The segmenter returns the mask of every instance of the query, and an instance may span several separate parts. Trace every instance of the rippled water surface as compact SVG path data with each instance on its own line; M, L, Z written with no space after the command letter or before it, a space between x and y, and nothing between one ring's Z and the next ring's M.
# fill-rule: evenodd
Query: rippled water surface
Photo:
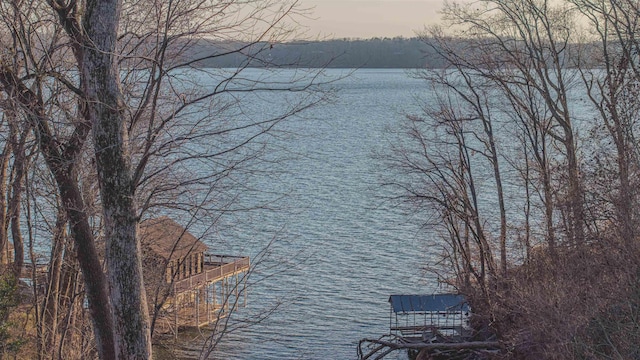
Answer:
M247 359L355 359L358 339L378 336L388 332L389 320L388 296L393 293L431 293L436 285L421 270L424 258L420 234L399 211L382 199L389 195L380 184L381 176L389 174L382 160L373 155L377 152L384 153L388 147L389 130L397 128L406 113L418 112L415 96L425 96L426 87L422 81L410 78L404 70L367 70L360 70L332 85L339 90L332 103L314 108L302 115L302 119L287 122L280 129L283 135L270 139L271 149L276 149L286 160L275 165L264 164L266 172L258 172L252 179L252 186L265 194L280 198L274 205L280 210L255 212L228 222L219 235L227 250L256 258L261 250L273 239L267 259L258 264L251 278L247 306L238 312L239 318L251 321L278 305L277 309L265 320L233 333L220 346L220 358ZM257 97L247 111L284 106L281 98L275 94ZM337 77L346 73L341 70L332 70L327 75Z

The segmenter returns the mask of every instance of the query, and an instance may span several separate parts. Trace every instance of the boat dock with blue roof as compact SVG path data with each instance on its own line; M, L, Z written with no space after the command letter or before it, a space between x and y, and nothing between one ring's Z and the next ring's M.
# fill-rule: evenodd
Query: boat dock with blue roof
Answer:
M418 359L436 356L462 355L480 352L487 353L497 352L502 345L495 341L478 341L473 338L474 331L471 326L472 309L462 294L449 294L407 295L390 295L388 301L390 305L389 334L382 335L379 339L363 339L359 342L358 349L359 360L382 359L387 355L396 350L415 351L418 355Z

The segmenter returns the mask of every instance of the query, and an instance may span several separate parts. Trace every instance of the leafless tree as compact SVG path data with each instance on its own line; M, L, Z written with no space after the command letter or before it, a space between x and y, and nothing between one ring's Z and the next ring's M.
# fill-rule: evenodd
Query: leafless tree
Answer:
M637 233L633 208L637 208L637 184L635 180L639 164L636 134L638 125L639 109L636 103L639 83L638 60L638 41L634 35L638 27L639 13L638 5L631 1L571 1L587 21L589 33L585 35L583 55L575 61L587 90L587 95L597 112L597 124L601 134L599 143L612 142L612 148L604 147L596 158L598 165L594 165L599 174L609 174L598 178L610 188L612 182L617 185L608 201L615 210L615 226L620 237L628 242L633 241ZM616 165L607 169L609 163ZM599 204L605 208L610 207L605 204ZM616 154L609 158L609 153Z
M282 81L242 75L248 67L257 64L266 66L260 53L292 34L291 20L299 13L297 1L252 0L248 1L197 1L67 2L54 0L46 3L12 2L3 4L2 15L6 25L0 82L8 101L35 136L47 166L53 175L65 213L59 223L68 223L75 251L80 267L93 323L98 354L102 358L151 358L151 344L147 306L142 276L137 225L141 218L160 213L184 213L197 218L215 220L222 212L241 210L230 206L235 196L219 197L229 192L229 176L259 157L264 138L282 121L321 100L313 91L315 78L298 72L296 78ZM260 91L294 94L287 109L258 118L243 116L241 94ZM51 302L60 284L60 247L64 241L64 225L58 225L54 236L46 309L55 315ZM232 71L208 70L196 66L208 58L238 54L246 59L243 66ZM90 187L92 171L79 171L84 159L91 159L86 164L96 172L100 191L98 198L83 193ZM103 238L105 242L106 275L102 270L97 241ZM201 172L183 170L196 164L204 165ZM100 233L94 232L93 223L104 225ZM94 213L96 200L103 210Z
M532 189L540 197L534 200L530 194L522 203L529 204L524 217L531 221L531 204L541 204L545 226L544 236L551 253L556 248L557 224L553 209L560 209L566 220L566 238L575 245L585 241L584 192L573 122L576 112L569 101L570 92L577 82L568 67L572 34L563 24L572 19L564 7L555 8L543 1L480 1L468 6L448 4L443 11L444 18L454 30L446 32L440 27L431 27L425 34L425 40L446 64L445 69L424 71L424 77L437 94L446 94L435 103L426 105L426 126L421 129L413 128L410 132L412 138L424 138L416 146L426 159L442 151L458 151L459 155L445 157L447 164L442 163L419 167L424 174L443 170L467 169L469 192L459 188L460 181L443 183L457 196L470 195L467 207L485 216L473 215L478 222L471 234L479 237L487 244L480 255L494 251L485 233L492 219L496 219L501 272L505 273L513 256L508 254L508 227L516 228L515 219L522 218L521 214L508 213L505 202L503 165L510 165L521 174L529 172L522 185L524 189ZM521 139L521 147L500 144L500 138L515 135ZM476 199L480 190L485 198L495 195L495 203L478 207ZM477 189L473 182L491 176L495 186ZM512 156L513 152L526 154L526 172ZM433 203L445 211L451 204L441 200ZM498 208L495 216L486 210L492 207ZM429 133L438 135L439 139L431 139ZM450 141L442 140L442 136L450 136ZM409 191L410 196L416 196L415 192ZM451 127L447 132L441 128ZM442 193L438 184L436 191Z
M423 115L409 118L405 136L394 151L394 164L403 178L392 181L402 189L398 198L423 211L430 229L445 229L437 234L445 254L439 263L442 277L469 296L474 309L512 349L509 354L517 358L582 358L614 353L621 358L632 357L635 319L638 301L636 218L638 203L635 180L638 168L637 133L638 45L635 36L639 11L635 1L606 1L482 0L467 4L448 3L442 12L447 26L429 28L423 37L445 63L445 69L427 70L424 77L436 98L425 100ZM500 246L502 270L483 276L482 258L490 265L486 254L497 251L491 240L480 246L499 222L506 225L506 246ZM519 234L524 237L525 260L516 254ZM490 197L508 199L503 206L478 202ZM480 185L491 173L495 186ZM481 219L480 226L472 226L475 218Z

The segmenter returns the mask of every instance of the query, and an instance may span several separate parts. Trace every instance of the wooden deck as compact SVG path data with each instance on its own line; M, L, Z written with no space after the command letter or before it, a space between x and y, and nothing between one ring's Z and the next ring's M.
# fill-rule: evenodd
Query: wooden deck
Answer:
M195 289L220 281L225 278L248 271L250 267L250 261L249 257L239 257L215 255L206 254L204 265L204 271L200 273L181 280L175 281L173 285L174 293L177 294Z
M250 257L243 257L205 254L202 272L174 282L172 286L173 295L163 308L156 324L159 333L172 333L177 336L179 329L190 328L198 328L216 324L219 320L227 316L230 307L242 306L246 305L246 278L239 275L250 270Z

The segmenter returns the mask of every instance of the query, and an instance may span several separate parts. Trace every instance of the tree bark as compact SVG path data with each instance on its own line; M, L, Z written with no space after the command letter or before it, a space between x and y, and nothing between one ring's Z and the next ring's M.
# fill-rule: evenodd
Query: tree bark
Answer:
M135 187L132 176L127 130L123 112L124 108L119 81L117 62L115 55L119 18L122 6L121 1L88 1L83 26L90 43L84 50L81 72L81 85L88 100L88 115L92 125L94 145L105 225L106 255L107 271L114 314L114 326L118 359L150 359L152 354L148 311L142 275L141 250L137 234L137 215L133 196Z

